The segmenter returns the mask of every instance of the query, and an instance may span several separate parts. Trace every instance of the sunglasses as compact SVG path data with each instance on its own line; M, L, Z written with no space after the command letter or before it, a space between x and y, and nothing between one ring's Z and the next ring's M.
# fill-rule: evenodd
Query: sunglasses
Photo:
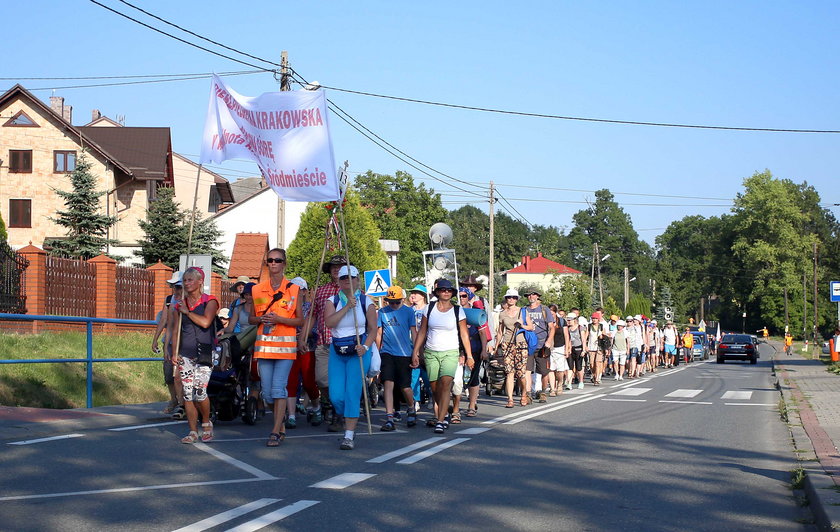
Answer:
M351 278L352 277L348 275L344 275L339 277L339 280L347 280ZM353 276L352 278L357 278L357 276Z
M450 288L438 288L437 291L442 292L454 293L454 290Z
M266 263L268 264L275 263L279 264L287 262L285 258L272 258L270 257L266 259Z
M469 297L465 294L460 294L460 297L462 298L466 298Z

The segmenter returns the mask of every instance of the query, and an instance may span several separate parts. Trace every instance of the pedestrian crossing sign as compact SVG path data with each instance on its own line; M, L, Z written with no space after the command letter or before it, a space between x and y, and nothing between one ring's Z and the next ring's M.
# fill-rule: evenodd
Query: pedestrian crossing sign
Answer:
M831 302L836 302L840 303L840 281L830 281L830 286L831 290L830 299Z
M366 295L374 297L384 296L387 295L387 290L391 283L391 273L389 269L383 269L379 270L364 271L365 287L365 291Z

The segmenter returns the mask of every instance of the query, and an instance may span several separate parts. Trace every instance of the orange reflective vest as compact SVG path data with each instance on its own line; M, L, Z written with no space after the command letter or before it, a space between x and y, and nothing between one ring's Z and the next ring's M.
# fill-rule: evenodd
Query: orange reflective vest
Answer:
M281 281L280 287L276 290L272 289L270 279L265 280L252 288L255 316L261 316L272 311L283 318L295 318L299 301L299 287L289 281L284 277ZM294 326L283 324L264 325L259 323L257 337L254 347L255 359L295 359L297 351L297 330Z

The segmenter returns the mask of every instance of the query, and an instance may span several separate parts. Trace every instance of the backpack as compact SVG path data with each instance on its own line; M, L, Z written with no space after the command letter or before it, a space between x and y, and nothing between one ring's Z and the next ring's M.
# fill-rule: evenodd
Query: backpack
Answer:
M360 293L359 301L361 304L364 311L365 319L365 333L367 330L367 297L364 293ZM337 310L340 300L340 295L336 294L332 299L333 305ZM365 334L364 332L360 334Z
M536 331L530 331L525 329L521 329L515 334L523 334L528 346L528 352L529 356L533 355L538 349L538 337ZM527 319L526 309L527 308L523 307L520 312L522 323L524 325ZM543 312L545 316L545 310L543 306Z

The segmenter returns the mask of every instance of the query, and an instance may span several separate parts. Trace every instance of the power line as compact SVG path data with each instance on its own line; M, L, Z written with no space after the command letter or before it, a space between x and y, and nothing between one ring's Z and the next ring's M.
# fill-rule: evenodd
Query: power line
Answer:
M730 198L707 197L703 197L679 195L649 194L651 193L621 192L614 192L610 189L610 193L614 195L626 195L648 197L657 197L666 198L687 199L710 200L719 201L728 201ZM571 192L575 192L594 193L598 191L594 190L578 189L540 186L533 186L513 184L508 184L502 183L495 186L509 186L526 189L549 190Z
M223 58L257 69L269 72L275 72L275 70L262 67L215 51L197 44L191 42L154 27L138 20L117 10L107 6L95 0L89 0L90 2L129 20L161 34L193 47Z
M575 121L627 125L634 125L679 128L737 131L799 133L814 133L835 134L840 133L840 130L794 129L721 126L689 124L624 120L569 116L540 113L514 111L508 110L456 104L374 93L324 85L323 88L348 93L379 98L451 108L510 115L540 118Z
M223 44L214 40L208 38L182 27L152 13L130 3L124 0L117 0L130 7L166 24L205 41L239 54L268 64L277 67L281 66L279 63L261 58Z
M640 206L673 207L732 207L732 204L685 204L681 203L673 204L647 203L620 203L619 206ZM589 204L590 202L583 200L557 200L547 199L525 198L510 198L510 201L539 202L550 203L581 204Z
M200 75L188 76L177 78L172 78L152 80L133 81L106 83L47 87L30 88L26 89L30 91L89 88L135 85L158 83L171 82L190 80L203 79L211 78L212 74L207 75ZM245 71L237 73L227 74L216 74L223 77L259 73L266 72L263 70L255 70L253 71Z
M13 77L0 77L0 81L4 81L25 80L29 81L36 80L40 81L49 80L58 80L62 81L73 80L94 80L117 79L157 78L179 77L188 76L211 76L214 72L203 72L199 73L158 74L140 75L121 75L99 76L82 76L60 77L25 77L21 76ZM217 73L217 75L227 75L247 73L252 71L232 71ZM259 70L258 72L263 72L263 70Z

